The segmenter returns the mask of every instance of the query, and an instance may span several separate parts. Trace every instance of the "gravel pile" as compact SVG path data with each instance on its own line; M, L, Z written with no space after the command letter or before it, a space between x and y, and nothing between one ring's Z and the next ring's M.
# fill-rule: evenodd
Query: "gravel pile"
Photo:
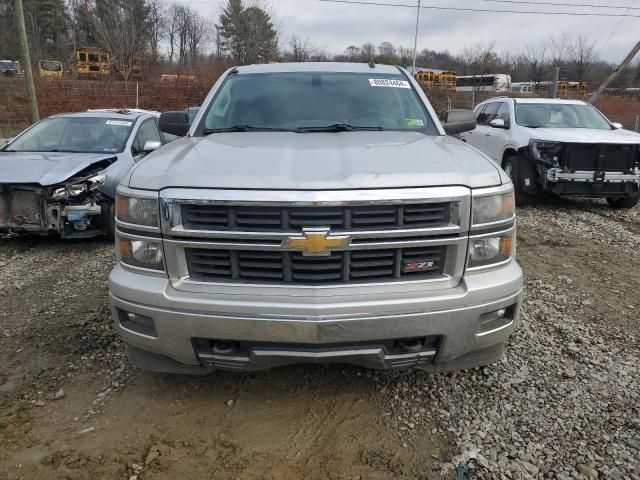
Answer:
M443 471L461 465L471 478L531 478L640 480L640 342L637 313L633 329L589 322L584 319L595 300L574 286L569 275L549 275L527 281L525 287L525 301L517 330L510 341L505 358L499 365L445 375L433 375L413 372L379 376L379 392L389 399L388 412L401 430L409 431L427 423L428 416L437 416L438 430L449 435L457 445L459 455L443 461ZM523 211L518 221L539 234L570 237L576 235L602 242L614 243L629 252L633 261L638 257L640 238L625 226L629 213L610 212L604 217L597 206L571 211L529 208ZM620 310L635 308L631 305L619 305ZM553 225L563 225L561 235Z

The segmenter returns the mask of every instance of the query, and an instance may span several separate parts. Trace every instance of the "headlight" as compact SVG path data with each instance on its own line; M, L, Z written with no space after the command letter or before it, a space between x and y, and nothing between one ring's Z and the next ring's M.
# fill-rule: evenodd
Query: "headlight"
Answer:
M88 179L89 185L89 189L91 190L95 190L99 188L104 185L107 179L107 175L103 173L102 174L98 174Z
M55 199L66 199L66 198L78 196L84 193L88 190L87 184L83 183L79 183L77 184L73 184L58 188L52 193L52 198Z
M126 196L118 194L116 197L116 215L117 219L123 222L138 225L154 227L159 227L159 210L157 198L145 198Z
M562 149L563 145L562 143L536 140L530 140L530 149L532 154L535 159L555 164L559 163L558 157Z
M513 256L514 244L513 232L499 236L476 238L470 238L469 245L469 253L468 268L472 268L489 266L493 264L497 264L508 260Z
M118 247L120 259L125 264L138 267L156 270L164 270L163 254L162 247L160 242L145 240L133 240L120 238Z
M515 214L515 202L513 190L512 189L504 193L482 196L474 196L473 199L472 225L475 226L509 220L513 218Z

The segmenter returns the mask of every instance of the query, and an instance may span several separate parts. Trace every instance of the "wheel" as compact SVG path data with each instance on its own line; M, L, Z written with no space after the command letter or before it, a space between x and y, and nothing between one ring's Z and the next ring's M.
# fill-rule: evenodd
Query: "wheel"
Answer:
M514 189L519 190L519 185L517 174L517 165L515 161L516 157L512 156L507 158L504 162L503 169L509 177L514 185Z
M613 208L618 209L627 209L635 207L638 203L640 199L640 194L637 194L621 198L607 197L607 201L609 205Z
M102 214L103 230L107 240L111 241L115 241L115 206L113 201L109 201L101 203L102 210Z
M525 158L516 155L512 155L503 161L503 169L511 180L514 186L514 192L517 206L526 205L532 203L534 196L527 192L536 188L536 175L535 171ZM525 179L527 183L525 188Z

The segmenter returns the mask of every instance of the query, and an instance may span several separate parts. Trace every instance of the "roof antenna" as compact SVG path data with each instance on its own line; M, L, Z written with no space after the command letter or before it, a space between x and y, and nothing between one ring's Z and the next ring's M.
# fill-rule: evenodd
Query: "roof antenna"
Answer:
M373 59L371 59L368 64L369 67L372 68L376 68L376 65Z

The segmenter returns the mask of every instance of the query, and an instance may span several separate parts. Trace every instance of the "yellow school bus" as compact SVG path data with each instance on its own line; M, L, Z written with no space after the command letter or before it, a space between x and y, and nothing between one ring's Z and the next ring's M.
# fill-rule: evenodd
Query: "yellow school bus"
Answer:
M455 92L457 84L457 73L452 71L446 71L430 69L423 69L415 73L414 77L423 89L423 90L434 89L438 89Z
M111 55L101 49L92 47L80 47L75 53L75 71L78 78L108 78L111 74Z
M38 71L40 76L46 78L63 78L64 70L62 62L55 60L40 60L38 63Z

